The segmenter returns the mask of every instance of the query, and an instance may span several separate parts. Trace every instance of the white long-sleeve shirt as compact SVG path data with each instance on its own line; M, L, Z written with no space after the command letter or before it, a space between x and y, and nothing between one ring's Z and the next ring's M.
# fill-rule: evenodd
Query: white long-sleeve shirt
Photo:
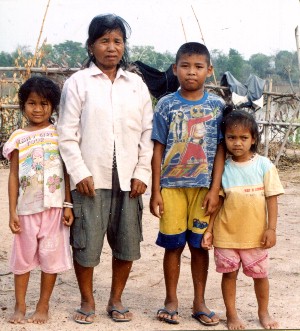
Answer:
M151 173L151 160L153 152L153 145L151 138L153 111L150 95L147 87L140 77L136 74L119 69L113 83L97 66L92 63L89 68L78 71L66 80L62 92L59 117L57 128L59 135L59 146L61 154L71 179L71 189L75 188L77 183L86 177L93 176L95 189L110 189L112 185L112 171L114 144L120 185L123 191L130 191L130 182L133 177L143 181L147 186Z

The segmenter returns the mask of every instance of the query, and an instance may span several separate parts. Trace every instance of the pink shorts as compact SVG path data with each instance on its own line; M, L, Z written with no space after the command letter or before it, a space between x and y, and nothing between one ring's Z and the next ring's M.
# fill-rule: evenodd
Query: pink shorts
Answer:
M42 212L30 215L19 215L21 231L19 234L15 234L10 261L10 269L15 274L23 274L28 272L39 266L43 272L52 274L65 271L72 268L71 255L69 241L69 227L65 226L62 221L62 208L52 208Z
M255 278L266 278L268 275L268 250L260 248L244 249L226 249L214 247L214 255L216 267L216 271L222 273L227 273L235 271L239 269L242 263L244 274L250 277Z

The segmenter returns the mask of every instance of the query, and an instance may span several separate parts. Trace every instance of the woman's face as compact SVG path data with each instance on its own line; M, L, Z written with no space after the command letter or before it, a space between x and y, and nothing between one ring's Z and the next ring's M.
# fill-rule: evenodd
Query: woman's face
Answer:
M95 58L96 65L103 71L113 69L118 65L121 60L124 53L125 47L123 39L123 33L119 30L113 30L106 33L100 37L90 46L90 50L93 54Z

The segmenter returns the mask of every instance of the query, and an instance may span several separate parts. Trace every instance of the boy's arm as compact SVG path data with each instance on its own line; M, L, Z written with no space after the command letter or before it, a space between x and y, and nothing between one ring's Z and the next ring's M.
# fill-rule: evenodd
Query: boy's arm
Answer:
M217 206L217 208L210 216L210 218L208 226L206 230L203 235L201 244L202 248L206 249L207 250L212 249L213 239L213 228L215 219L222 206L224 200L223 197L219 197L219 202Z
M8 183L9 205L9 215L10 213L9 222L9 226L12 232L16 234L17 233L21 232L20 224L18 215L17 214L17 205L19 189L19 154L18 150L14 150L11 154L10 163L10 170Z
M219 201L219 193L221 186L221 182L222 174L224 169L224 165L226 156L226 150L224 144L225 143L220 143L217 145L217 149L214 161L213 169L212 174L212 181L211 186L208 193L207 193L202 205L202 208L206 209L206 211L205 215L211 215L216 209L218 205Z
M150 201L150 210L153 215L160 218L163 213L163 201L161 196L160 187L161 170L161 166L163 155L165 149L165 145L157 141L154 142L154 147L152 160L151 164L152 168L152 191Z
M65 186L65 202L71 203L72 202L70 186L70 178L66 170L66 168L64 164L63 165L64 174ZM74 220L74 216L72 210L72 208L64 207L63 216L63 224L70 227Z
M271 196L266 198L267 204L268 222L268 226L263 236L262 241L264 248L270 248L276 245L276 231L277 221L278 209L277 196L275 195L276 196Z

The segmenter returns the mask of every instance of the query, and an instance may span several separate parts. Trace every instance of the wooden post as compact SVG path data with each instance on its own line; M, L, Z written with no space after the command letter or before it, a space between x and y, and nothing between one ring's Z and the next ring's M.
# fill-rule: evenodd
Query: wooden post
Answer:
M275 162L274 161L275 166L277 166L279 161L280 157L281 156L287 141L291 131L292 127L292 125L297 117L299 113L300 107L300 103L299 103L297 108L294 113L289 125L288 129L286 131L284 138L282 142L279 150L276 157Z
M295 35L297 50L298 62L298 66L300 72L300 45L299 32L298 25L295 30ZM299 78L299 87L300 85L300 76Z
M266 124L264 127L265 144L264 149L264 156L268 157L269 142L270 126L269 124ZM266 112L265 116L265 120L269 123L271 118L271 102L272 96L270 95L267 96ZM269 92L273 91L272 90L272 79L270 79L269 82Z
M298 65L300 71L300 45L299 32L298 25L295 30L295 36L297 49L298 61Z

